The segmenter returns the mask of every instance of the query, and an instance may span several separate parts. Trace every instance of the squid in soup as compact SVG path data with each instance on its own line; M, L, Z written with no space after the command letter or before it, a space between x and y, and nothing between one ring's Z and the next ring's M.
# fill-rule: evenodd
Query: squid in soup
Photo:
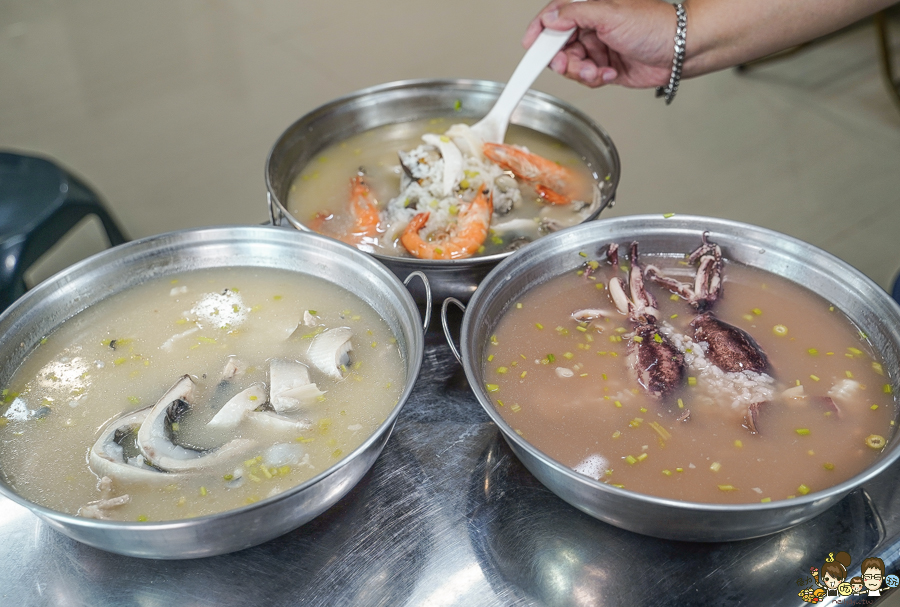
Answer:
M681 258L641 253L639 243L628 243L626 256L614 242L574 271L549 279L513 301L499 320L484 356L485 387L499 413L521 436L553 458L598 481L637 492L694 502L743 503L788 499L831 487L861 472L872 464L893 437L895 410L892 384L877 350L841 311L815 294L776 275L728 261L725 252L704 233L696 249Z

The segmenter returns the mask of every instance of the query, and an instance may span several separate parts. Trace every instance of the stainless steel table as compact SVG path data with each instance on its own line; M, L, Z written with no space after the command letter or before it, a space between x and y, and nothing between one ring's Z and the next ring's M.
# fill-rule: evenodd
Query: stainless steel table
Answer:
M123 557L82 545L52 530L25 509L0 496L0 605L19 607L35 605L167 607L177 605L226 607L234 605L391 606L418 605L437 606L720 605L804 605L797 595L812 566L821 567L826 554L843 550L853 555L851 574L865 556L881 556L891 574L900 569L900 468L892 469L815 519L787 531L759 539L723 544L698 544L664 541L638 535L599 522L568 505L538 483L511 454L500 434L469 391L463 372L439 336L429 334L422 374L380 459L348 496L313 522L265 544L229 555L188 561L154 561ZM885 593L885 604L893 603L900 588Z

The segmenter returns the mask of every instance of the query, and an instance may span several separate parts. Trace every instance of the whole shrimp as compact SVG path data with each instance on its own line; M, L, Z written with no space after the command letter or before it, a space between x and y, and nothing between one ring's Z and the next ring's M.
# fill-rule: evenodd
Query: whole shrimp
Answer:
M351 190L349 200L349 214L351 221L349 228L336 234L329 234L321 229L335 215L319 212L309 224L310 228L317 232L330 235L348 244L355 246L371 242L378 238L380 217L376 202L361 171L351 181Z
M486 196L481 185L476 196L459 215L457 222L444 232L439 234L431 242L424 240L418 233L425 226L430 214L426 212L415 215L402 234L400 241L409 253L420 259L438 259L442 260L467 258L475 254L484 242L487 236L493 211L492 200Z
M487 142L483 147L483 153L492 161L504 169L510 171L521 179L534 183L537 192L548 204L559 205L568 204L575 200L590 201L592 197L590 190L590 185L583 175L569 168L514 146Z

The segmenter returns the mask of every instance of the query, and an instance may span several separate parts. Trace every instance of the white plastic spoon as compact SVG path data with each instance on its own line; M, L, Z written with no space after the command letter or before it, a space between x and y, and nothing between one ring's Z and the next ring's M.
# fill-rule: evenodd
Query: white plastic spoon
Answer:
M486 142L502 143L509 125L511 115L524 95L538 76L560 50L574 31L573 28L566 31L544 29L524 55L495 104L485 117L471 127L475 134Z

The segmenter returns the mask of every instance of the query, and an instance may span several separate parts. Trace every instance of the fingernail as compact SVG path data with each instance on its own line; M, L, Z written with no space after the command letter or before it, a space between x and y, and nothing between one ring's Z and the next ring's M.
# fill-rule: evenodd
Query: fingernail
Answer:
M613 81L616 77L616 73L611 70L607 70L603 73L602 77L602 81L607 83Z
M585 66L580 70L579 75L582 81L593 81L596 77L596 69L592 66Z
M544 14L543 19L545 23L557 21L558 17L558 10L554 10Z
M551 61L549 65L550 69L558 73L563 73L564 66L562 59L559 55L556 55Z

